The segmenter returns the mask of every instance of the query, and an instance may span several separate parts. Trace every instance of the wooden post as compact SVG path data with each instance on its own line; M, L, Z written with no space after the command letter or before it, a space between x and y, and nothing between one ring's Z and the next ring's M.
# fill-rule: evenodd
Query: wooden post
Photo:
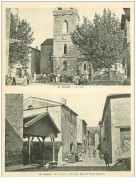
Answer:
M44 155L45 157L44 152L44 143L45 137L42 137L43 141L43 165L45 162Z
M30 136L28 136L28 148L29 158L28 156L29 160L29 165L30 163Z
M55 160L55 151L54 142L55 138L52 138L53 148L53 163Z

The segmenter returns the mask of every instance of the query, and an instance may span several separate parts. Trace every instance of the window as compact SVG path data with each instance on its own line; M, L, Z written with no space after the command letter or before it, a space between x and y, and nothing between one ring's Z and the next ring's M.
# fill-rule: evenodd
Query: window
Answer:
M33 108L33 106L31 105L29 105L27 110L32 110Z
M63 71L67 71L67 61L64 61L63 64Z
M73 134L73 127L71 123L70 132L72 136Z
M64 35L66 33L68 33L68 22L66 21L64 21L63 27L63 31Z
M64 44L64 54L67 54L67 46L68 45Z
M84 71L88 70L87 69L87 67L85 63L84 65Z
M52 52L50 52L49 55L49 61L51 61L52 57Z

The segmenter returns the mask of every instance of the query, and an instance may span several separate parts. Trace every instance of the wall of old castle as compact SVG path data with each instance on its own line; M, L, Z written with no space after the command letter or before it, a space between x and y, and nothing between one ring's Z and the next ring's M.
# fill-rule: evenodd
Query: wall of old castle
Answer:
M112 140L112 151L113 161L115 161L121 154L121 139L122 139L120 131L120 127L130 126L131 124L131 112L130 108L131 108L130 102L130 98L118 98L116 99L111 99L111 122ZM131 133L130 132L132 131L129 131L129 137Z
M6 94L5 116L5 164L6 166L20 164L22 163L22 158L23 158L22 154L23 142L23 95L21 94Z

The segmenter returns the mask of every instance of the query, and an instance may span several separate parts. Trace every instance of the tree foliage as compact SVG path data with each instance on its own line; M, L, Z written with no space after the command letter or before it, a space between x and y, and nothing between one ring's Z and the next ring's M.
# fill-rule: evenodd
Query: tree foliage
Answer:
M30 50L31 50L30 46L31 44L34 40L33 36L33 32L31 30L30 24L25 20L20 20L20 18L18 16L14 15L11 13L10 18L10 40L14 40L9 44L9 64L11 67L15 64L18 63L22 65L23 67L27 67L30 60L29 58Z
M71 33L71 38L73 42L76 46L79 51L80 51L84 61L84 59L92 62L94 70L96 68L100 68L105 67L103 68L108 68L118 60L119 60L123 50L123 34L120 27L120 23L118 19L108 8L108 10L104 9L103 11L103 15L101 16L98 14L96 12L94 17L93 22L89 21L88 19L84 17L83 24L81 25L77 25L76 29L75 31Z

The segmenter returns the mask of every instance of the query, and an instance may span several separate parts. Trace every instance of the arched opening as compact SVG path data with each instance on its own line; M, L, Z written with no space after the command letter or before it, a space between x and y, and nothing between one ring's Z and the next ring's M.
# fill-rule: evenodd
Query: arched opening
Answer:
M67 46L68 45L64 44L64 54L67 54Z
M32 104L31 106L30 104L27 109L28 110L32 110L33 108Z
M66 21L64 21L63 28L63 32L64 34L68 33L68 22Z
M87 65L85 63L84 65L84 71L88 70L87 69Z
M67 60L63 61L63 71L67 71L67 61L65 61Z

